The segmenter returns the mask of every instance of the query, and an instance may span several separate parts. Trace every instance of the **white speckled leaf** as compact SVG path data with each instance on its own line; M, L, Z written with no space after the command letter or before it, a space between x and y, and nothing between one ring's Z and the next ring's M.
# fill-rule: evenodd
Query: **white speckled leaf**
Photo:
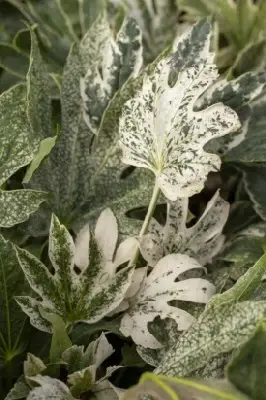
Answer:
M177 342L168 352L155 371L158 374L163 374L171 376L187 376L197 369L206 365L212 358L221 354L226 353L236 348L249 339L255 331L258 322L265 316L266 308L266 303L261 301L255 302L247 302L209 306L196 322L181 336Z
M26 400L74 400L74 398L71 394L68 388L64 383L57 379L52 378L48 376L38 375L30 378L31 382L40 386L33 389L28 396Z
M81 51L82 63L86 72L84 77L81 78L81 93L84 104L84 118L91 131L96 134L99 128L103 114L113 96L117 91L130 76L135 77L138 73L142 65L142 56L141 33L134 20L126 18L115 40L114 35L110 26L106 14L102 13L89 30L82 40L80 47Z
M116 308L122 301L130 285L133 272L132 268L124 268L116 273L116 268L107 268L93 236L89 236L84 232L86 239L90 240L89 263L79 271L74 266L76 248L71 236L64 226L60 224L58 219L53 214L49 239L49 255L54 271L50 272L45 265L31 254L25 250L17 248L17 254L22 269L32 289L42 299L38 300L28 297L18 296L17 300L25 313L30 317L32 325L41 330L51 332L51 326L42 318L38 307L42 306L46 312L60 315L67 325L80 320L90 323L97 322ZM89 245L83 244L82 249L88 249Z
M213 197L208 203L204 212L198 221L192 227L186 228L186 222L188 214L188 198L179 199L175 202L168 202L166 226L162 226L154 220L149 229L149 233L142 239L140 248L143 256L148 262L150 266L154 266L159 259L168 254L175 253L187 254L197 259L202 266L212 261L212 259L220 250L224 242L224 238L222 231L228 217L230 205L222 199L217 191Z
M126 0L125 3L126 12L136 20L140 27L143 33L144 45L144 55L146 62L153 61L165 48L171 44L177 32L178 23L177 20L177 8L174 0L157 0L153 1L149 0Z
M211 63L209 50L203 47L203 53L200 58L201 62L199 64L182 68L178 70L178 76L175 82L169 83L169 76L175 65L175 54L159 62L153 74L145 79L141 92L134 98L124 105L120 122L120 144L123 151L123 162L134 166L147 168L154 172L159 186L167 198L173 201L180 197L190 197L201 190L209 172L219 170L221 161L217 155L206 153L203 149L210 139L222 136L239 129L240 124L236 113L228 107L219 103L197 112L192 110L197 100L209 86L215 82L218 77L217 68ZM182 46L182 41L187 39L187 33L179 39L178 48Z
M193 321L193 317L187 312L179 308L167 305L170 300L177 300L206 303L214 293L215 289L213 285L203 279L197 278L193 278L176 282L177 278L184 272L194 269L203 269L197 261L186 255L178 254L171 254L161 259L154 268L145 280L140 290L131 302L132 306L127 310L122 319L120 329L125 336L131 336L135 343L144 347L153 348L159 348L162 346L148 330L148 322L152 322L157 315L161 318L172 318L177 322L179 330L184 330L188 328Z
M256 101L265 86L266 80L266 72L261 72L257 73L253 72L249 72L242 75L237 79L229 81L219 81L207 90L207 91L197 103L196 110L201 110L217 102L221 102L235 110L239 116L242 126L238 131L224 137L216 139L207 144L206 150L211 151L223 155L229 152L229 156L226 155L226 161L241 160L242 156L241 152L242 148L248 149L247 154L251 158L253 154L249 147L253 145L256 150L257 136L253 139L253 131L258 131L256 125L260 111L260 105L263 109L263 100ZM256 107L253 111L253 104L255 100ZM239 154L239 158L232 158ZM236 148L236 151L232 150Z
M117 137L118 129L118 119L122 106L140 86L139 80L131 77L119 90L118 86L102 118L101 131L96 140L100 140L92 150L91 145L93 135L82 117L83 109L80 88L80 79L86 74L86 66L84 66L89 49L83 41L83 46L74 45L71 50L63 74L61 96L62 122L60 138L48 158L35 173L30 182L32 187L52 193L49 203L49 208L70 228L77 232L89 221L95 222L102 210L111 206L114 210L119 222L120 230L123 225L123 235L135 234L139 231L141 222L126 216L126 212L133 206L143 207L147 205L150 197L151 185L149 179L137 173L126 179L120 178L122 167ZM40 235L40 226L43 234L47 234L49 227L49 210L43 215L39 212L39 218L32 219L28 227L30 235ZM124 39L120 30L121 41L120 45L125 53L123 66L120 70L124 81L128 65L128 72L133 73L132 52L127 50L127 45L138 48L138 40L133 40L125 46ZM124 28L131 29L130 19ZM135 67L138 65L136 57Z

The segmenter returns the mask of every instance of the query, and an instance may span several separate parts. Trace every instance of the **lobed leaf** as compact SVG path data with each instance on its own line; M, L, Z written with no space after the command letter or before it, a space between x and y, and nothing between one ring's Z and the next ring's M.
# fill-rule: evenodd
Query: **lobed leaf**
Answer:
M18 297L17 300L23 310L30 318L32 325L41 330L51 332L51 326L44 318L51 322L50 314L55 314L63 319L65 324L72 324L77 321L83 320L88 323L95 323L114 310L122 301L130 285L133 272L132 268L124 268L117 272L118 263L111 268L109 263L105 261L100 252L101 243L97 243L93 236L83 233L90 244L80 247L78 251L89 251L89 260L86 266L82 265L82 269L75 267L75 255L77 250L70 234L54 215L51 224L49 240L49 257L53 267L53 273L30 253L25 250L17 248L18 258L23 271L33 291L38 295L39 299L28 297ZM131 252L119 259L126 262L130 258ZM135 250L131 246L131 251Z
M202 51L199 64L177 70L178 76L172 84L169 83L170 73L175 65L175 55L159 62L153 74L145 79L142 90L136 97L125 104L120 121L120 142L123 153L123 162L134 166L147 168L154 172L158 185L168 199L173 201L180 197L188 197L200 191L209 172L220 169L220 159L215 155L206 153L203 148L210 139L228 134L239 129L240 124L235 112L222 104L215 104L201 111L193 111L194 105L199 97L205 92L207 88L217 80L218 76L216 68L212 62L212 57L206 45L210 43L211 27L209 21L204 22L210 28L205 40L206 44ZM177 54L187 38L194 37L193 30L197 30L197 24L190 33L183 34L177 45Z
M183 272L195 269L203 269L197 261L186 255L178 254L171 254L161 259L142 283L139 290L130 302L133 305L125 312L121 321L120 330L126 336L131 336L135 343L144 347L153 348L158 348L162 346L148 330L148 323L154 320L156 316L160 316L161 319L170 318L174 319L178 325L178 330L187 330L193 321L193 317L186 311L168 304L172 300L206 303L214 293L214 286L205 280L198 278L193 278L185 280L177 280Z
M222 231L227 219L229 211L229 204L222 199L217 191L213 197L208 203L204 212L200 218L195 224L188 228L186 227L186 223L188 215L188 198L181 198L174 202L168 202L166 225L162 226L154 219L150 226L148 234L141 240L140 249L144 258L148 261L149 265L152 266L167 254L176 253L186 254L197 259L202 266L211 262L212 258L219 252L223 245L224 241L224 237Z

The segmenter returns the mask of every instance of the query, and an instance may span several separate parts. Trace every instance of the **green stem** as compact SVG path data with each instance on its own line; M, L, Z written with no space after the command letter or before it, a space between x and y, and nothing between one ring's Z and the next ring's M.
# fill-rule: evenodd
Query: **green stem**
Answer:
M141 239L147 232L154 212L157 202L160 193L160 189L156 182L154 187L152 196L149 205L147 213L141 229L140 233L138 237ZM136 264L137 261L140 253L139 247L130 259L128 266L131 267Z

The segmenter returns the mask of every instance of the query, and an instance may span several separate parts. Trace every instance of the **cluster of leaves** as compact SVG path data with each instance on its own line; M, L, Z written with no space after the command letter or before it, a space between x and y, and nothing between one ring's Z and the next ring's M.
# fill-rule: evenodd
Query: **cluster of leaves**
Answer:
M201 399L263 399L264 386L262 377L264 373L265 332L263 322L266 312L264 277L266 273L265 242L266 233L265 158L265 110L264 31L261 23L266 2L166 0L106 1L60 0L43 2L6 0L4 4L8 12L0 42L1 89L8 87L0 96L0 228L0 391L5 399L99 399L114 400L132 398L173 399L194 397ZM147 376L152 381L124 393L119 387L128 388L142 371L150 371L153 366L157 377ZM195 377L217 379L206 383L182 378ZM213 13L190 27L192 20ZM139 368L130 382L130 372L133 367ZM221 48L216 47L218 23ZM16 23L10 23L9 12L16 18ZM216 63L225 74L221 78ZM25 26L21 21L21 16L28 21Z

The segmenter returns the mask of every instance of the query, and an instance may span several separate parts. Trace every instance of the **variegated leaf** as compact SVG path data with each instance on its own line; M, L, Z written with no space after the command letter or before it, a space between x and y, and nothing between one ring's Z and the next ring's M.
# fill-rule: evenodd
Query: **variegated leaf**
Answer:
M265 317L266 307L266 303L261 301L253 302L245 301L240 303L233 303L209 306L196 322L183 334L172 348L168 352L155 371L158 374L164 374L170 376L187 376L199 368L203 367L214 357L227 352L231 351L249 339L255 331L258 321Z
M49 399L54 400L76 400L71 394L68 388L64 383L57 379L52 378L48 376L38 375L30 378L30 381L35 384L40 385L33 389L28 396L26 400L45 400Z
M144 43L144 56L146 62L151 62L168 46L169 46L176 36L178 27L177 23L178 17L176 3L172 0L157 0L153 1L149 0L125 0L125 6L126 12L136 20L140 27L143 33Z
M256 122L258 118L257 110L260 114L260 105L264 102L258 99L260 96L266 83L266 72L257 73L253 72L249 72L236 79L227 82L225 81L219 81L207 90L207 91L199 100L196 105L196 110L202 110L206 107L213 105L217 102L221 102L228 106L237 112L242 125L242 126L238 131L224 137L213 140L207 144L206 151L213 151L221 155L226 155L224 160L233 161L234 154L236 154L234 148L238 149L246 148L246 141L249 141L252 133L254 121L256 127ZM258 105L258 109L254 109L253 102ZM256 134L254 140L256 144ZM229 155L227 158L227 152Z
M41 137L41 133L36 125L32 110L32 104L38 96L44 95L44 93L36 93L34 84L36 69L38 69L40 62L40 56L36 47L35 37L32 32L32 51L30 61L30 66L27 77L28 85L26 92L24 85L18 85L3 93L0 98L0 141L1 145L0 164L0 186L19 169L31 162L38 150ZM47 199L47 194L41 191L22 190L10 191L1 191L0 192L0 226L5 227L10 227L18 223L26 221L32 213L36 211L41 203ZM49 113L41 116L45 119L50 117ZM49 110L45 109L43 115Z
M104 12L95 22L82 40L80 45L82 62L85 74L81 79L81 93L84 104L84 118L90 130L95 134L98 132L103 114L113 96L117 91L129 77L136 77L142 65L142 53L141 32L133 19L125 19L115 41L115 38L106 16Z
M132 268L124 268L116 273L116 269L107 268L93 236L90 238L85 232L85 236L90 242L89 261L86 267L77 270L74 263L76 250L72 237L64 226L60 224L58 219L53 215L51 224L49 240L49 257L53 267L53 273L36 258L25 250L17 248L17 252L20 264L29 283L34 292L39 296L40 300L29 297L18 297L17 300L25 313L30 317L32 325L41 330L51 332L50 324L42 318L41 306L45 312L56 314L62 317L66 324L70 324L80 320L90 323L97 322L116 308L122 301L130 285L133 272ZM88 250L89 244L82 248Z
M218 73L206 44L200 57L201 63L186 68L177 70L178 76L175 82L169 82L175 63L175 54L159 62L153 74L145 79L142 90L136 97L125 104L120 121L120 142L123 153L123 162L134 166L147 168L154 172L157 183L167 198L173 201L180 197L188 197L198 192L202 189L208 173L220 169L221 159L217 155L205 153L204 147L210 139L222 136L238 130L240 125L237 115L232 109L220 103L211 106L201 111L193 111L194 106L197 100L218 77ZM186 42L188 35L193 38L192 31L183 35L179 40L177 48L182 48L182 42ZM204 21L209 27L209 32L206 36L206 43L210 43L211 27L210 22Z
M162 346L148 330L148 322L152 322L157 315L161 318L172 318L177 322L179 330L184 330L188 328L193 321L193 317L187 312L179 308L168 305L168 302L175 300L206 303L213 294L215 290L214 286L204 279L194 278L177 281L178 277L186 271L202 268L198 262L187 255L177 254L172 254L165 257L159 261L152 271L144 281L139 291L135 297L131 299L131 307L125 313L121 321L120 331L126 336L131 336L135 343L150 348L158 348Z
M178 253L187 254L197 259L202 266L211 262L213 257L219 252L224 242L224 235L221 234L228 217L230 205L222 199L217 191L211 200L209 201L203 214L197 222L192 226L187 229L186 224L188 213L188 198L179 199L175 202L168 202L167 218L165 226L161 226L156 220L153 220L148 233L141 241L140 248L143 256L148 262L150 266L154 266L163 256L173 253Z
M126 179L121 178L122 168L117 137L118 129L118 119L122 106L138 89L143 77L135 79L131 77L114 95L104 113L96 148L90 151L92 138L92 134L82 118L83 109L80 88L80 80L86 73L82 60L86 60L90 52L83 41L83 46L74 45L68 57L67 63L64 69L61 96L62 119L60 139L50 155L33 176L30 182L32 188L49 191L53 194L49 202L49 207L67 226L72 228L77 232L89 221L94 223L102 210L109 206L113 207L118 218L120 231L123 225L123 235L136 234L140 228L141 222L127 217L126 212L134 206L145 207L148 203L152 189L149 175L136 172ZM43 214L39 213L38 218L32 218L27 227L31 235L47 234L49 222L48 210L43 210ZM131 52L127 53L127 48L132 46L137 52L138 40L133 47L133 42L125 43L127 35L123 36L124 29L130 29L130 20L126 20L124 27L120 33L120 47L126 64L132 66ZM120 71L125 78L126 73L124 64Z

